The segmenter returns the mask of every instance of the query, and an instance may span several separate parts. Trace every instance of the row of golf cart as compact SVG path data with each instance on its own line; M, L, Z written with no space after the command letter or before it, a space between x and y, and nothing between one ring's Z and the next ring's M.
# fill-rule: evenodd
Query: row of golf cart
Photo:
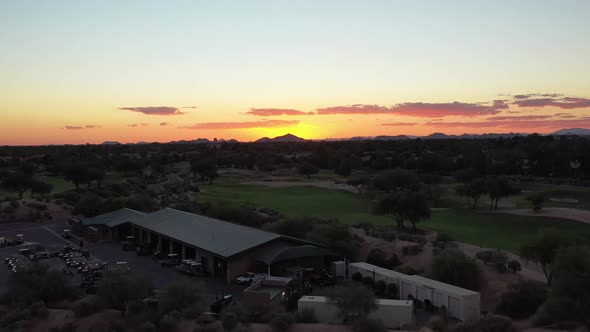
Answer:
M25 268L32 262L42 259L46 259L51 257L55 257L57 254L57 250L46 250L41 246L35 243L28 243L23 248L19 249L19 253L10 256L5 259L5 264L7 264L9 268L12 272L16 272Z
M0 247L6 247L11 246L20 245L24 243L24 234L17 234L14 236L4 237L0 237Z

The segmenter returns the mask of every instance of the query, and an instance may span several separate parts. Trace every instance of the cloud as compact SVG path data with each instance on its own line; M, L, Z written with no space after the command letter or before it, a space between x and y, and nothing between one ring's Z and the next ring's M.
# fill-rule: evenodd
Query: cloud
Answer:
M185 114L175 107L159 106L150 106L146 107L121 107L117 109L124 110L142 113L148 115L178 115Z
M590 108L590 99L586 98L567 97L559 98L538 98L522 100L516 100L512 103L520 107L557 107L563 109L571 109L586 108Z
M382 123L381 126L394 126L392 127L401 126L411 126L418 125L418 123Z
M570 127L590 127L590 116L577 119L556 119L534 120L521 120L516 122L511 120L464 122L429 122L424 124L426 125L435 126L443 128L450 128L454 127L467 128L510 128L510 130L533 130L537 128L545 128L558 129Z
M100 128L103 126L99 125L89 125L79 126L67 125L63 128L69 130L75 130L92 129Z
M201 123L195 124L191 126L182 126L178 128L185 129L202 129L206 130L211 129L237 129L260 128L268 128L281 127L296 126L300 123L298 120L261 120L263 121L247 122L219 122Z
M188 109L195 109L199 107L196 106L185 106L181 108Z
M527 99L531 96L527 95L514 95L514 97L513 95L514 99Z
M443 103L407 102L388 107L377 105L365 105L359 104L344 106L339 106L317 109L317 113L322 115L331 114L382 114L401 115L417 117L425 117L436 118L448 116L454 116L475 117L485 115L494 115L500 113L501 111L509 108L508 104L503 100L494 100L490 106L483 103L465 103L461 102Z
M534 120L538 120L547 119L553 117L550 115L525 115L521 116L499 116L488 118L487 119L487 120L494 121L513 121Z
M139 126L146 127L150 125L147 123L135 123L133 124L128 124L129 127L137 127Z
M288 109L266 108L251 108L246 114L258 116L269 116L292 115L313 115L316 113L312 112L305 112L293 109Z
M166 122L162 122L158 125L162 126L166 126L170 123Z

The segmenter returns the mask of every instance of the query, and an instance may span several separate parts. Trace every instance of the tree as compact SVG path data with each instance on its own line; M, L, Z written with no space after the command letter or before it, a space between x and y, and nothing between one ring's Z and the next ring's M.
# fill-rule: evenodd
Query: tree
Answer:
M38 263L34 263L11 274L7 282L7 290L6 294L7 298L14 302L22 304L30 304L39 301L43 301L46 303L54 303L75 296L75 290L61 271L50 269L48 265Z
M360 194L369 187L371 183L371 179L369 176L365 175L362 175L358 176L354 176L347 180L347 184L354 187L359 193Z
M350 162L348 158L342 158L337 168L335 169L335 173L342 176L346 177L350 175L351 173L351 167Z
M103 279L100 283L97 292L97 296L102 300L104 304L111 308L119 310L124 314L128 304L133 301L138 300L142 300L148 297L153 292L153 287L150 281L145 279L135 279L130 274L120 271L110 271L105 274Z
M307 179L310 179L311 175L317 174L319 171L316 167L309 163L305 163L301 165L300 165L297 170L299 174L303 175L307 177Z
M33 180L31 184L31 194L34 195L39 195L42 199L44 196L52 192L53 186L54 185L37 180Z
M214 158L204 158L202 159L195 159L191 161L191 170L194 174L203 178L213 184L214 179L219 177L217 170L217 164Z
M2 187L8 191L16 192L21 200L24 194L24 193L31 189L32 184L33 180L31 176L21 172L17 172L13 174L6 177L2 182Z
M200 282L185 278L172 283L168 288L166 296L163 301L163 312L170 312L174 310L181 312L187 308L198 306L204 308L204 302L203 295L205 292L205 286Z
M521 257L526 260L540 265L546 277L548 286L551 286L552 280L552 270L551 266L554 261L555 255L558 249L572 245L578 242L578 239L574 239L565 235L554 229L541 229L534 240L528 244L521 247Z
M298 238L305 238L309 232L313 229L314 223L315 222L314 218L304 217L305 218L288 219L277 222L272 225L272 230L278 233Z
M548 294L547 288L541 284L533 281L520 280L520 281L514 284L510 285L508 291L502 294L500 303L497 308L497 311L514 319L520 319L527 318L534 314L547 298Z
M552 270L554 274L554 283L548 300L539 310L536 315L534 321L535 325L547 325L562 322L579 322L590 326L590 319L587 314L590 312L590 247L586 246L574 246L559 249L555 257L555 262Z
M532 210L535 212L538 212L542 210L542 204L543 204L545 200L545 195L542 193L538 192L532 194L527 197L527 200L531 202L532 206Z
M507 179L503 177L494 177L496 176L487 178L486 185L487 189L490 199L490 210L497 209L499 200L510 195L518 192L519 191L512 187Z
M86 167L80 164L74 164L67 167L64 172L65 179L73 183L77 190L81 184L89 183L89 176L88 171Z
M471 209L477 209L477 204L481 196L487 191L485 179L481 178L477 178L473 180L464 184L456 190L457 194L466 198L466 202Z
M430 216L430 211L425 196L419 192L403 191L398 191L388 195L379 201L376 207L376 212L382 214L390 214L399 228L405 228L404 222L409 221L413 226L414 232L416 232L416 223L422 220L428 219Z
M354 238L350 232L348 226L337 221L329 221L320 221L316 222L312 230L308 234L307 239L308 239L314 242L322 243L335 250L348 258L353 259L358 255L359 243Z
M467 256L462 252L453 248L443 250L438 256L433 259L432 266L432 278L436 280L472 290L477 290L479 287L480 269L475 260Z
M419 179L415 172L410 171L402 169L396 169L387 172L376 177L374 181L375 187L383 192L390 193L403 190L407 190L414 191L418 189L419 185Z
M360 284L348 284L346 285L340 285L326 291L326 295L330 301L334 303L339 310L341 317L346 320L350 318L359 319L365 318L373 311L377 308L376 299L372 290Z
M101 168L89 168L87 172L88 182L89 187L91 181L95 181L98 188L100 188L103 180L104 180L105 174L104 170Z

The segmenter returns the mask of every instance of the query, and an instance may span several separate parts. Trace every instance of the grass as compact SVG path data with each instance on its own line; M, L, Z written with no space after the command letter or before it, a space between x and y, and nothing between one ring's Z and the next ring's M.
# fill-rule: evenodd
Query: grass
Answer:
M372 202L350 192L310 187L274 188L259 186L217 184L202 187L202 192L199 199L203 201L223 201L235 205L250 203L258 207L265 207L274 209L289 217L313 216L323 218L336 218L345 223L351 224L365 221L380 224L393 224L391 218L384 216L378 216L371 213ZM463 209L433 210L431 219L420 224L420 226L448 234L456 240L484 247L497 248L517 252L522 245L530 241L541 228L552 227L557 228L567 234L590 237L590 225L564 219L530 216L520 216L482 210L475 211Z

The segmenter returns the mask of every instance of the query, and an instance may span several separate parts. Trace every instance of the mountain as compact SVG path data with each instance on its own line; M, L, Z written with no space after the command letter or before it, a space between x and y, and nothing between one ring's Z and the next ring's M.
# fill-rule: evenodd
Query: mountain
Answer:
M411 138L406 135L401 135L391 136L382 135L372 138L375 140L407 140Z
M116 141L106 141L101 144L103 145L121 145L121 143Z
M443 133L442 133L436 132L438 133L433 133L427 136L423 137L425 139L444 139L451 138L450 136Z
M296 136L291 134L285 134L287 135L279 136L275 137L271 139L272 138L264 137L259 139L255 141L256 143L277 142L305 142L305 139Z
M586 136L590 136L590 129L580 128L571 128L567 129L562 129L555 132L550 135L569 135Z

